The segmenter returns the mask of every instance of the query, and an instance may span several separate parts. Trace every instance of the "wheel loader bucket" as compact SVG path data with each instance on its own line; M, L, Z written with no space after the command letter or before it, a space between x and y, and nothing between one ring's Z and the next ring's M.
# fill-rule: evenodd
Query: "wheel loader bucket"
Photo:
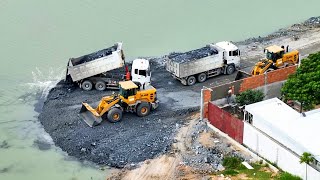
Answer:
M101 123L102 121L102 119L98 112L90 106L90 105L86 103L82 103L82 105L81 109L79 113L80 117L91 127L95 126Z
M247 78L251 76L252 75L244 71L238 71L236 76L235 81L242 79Z

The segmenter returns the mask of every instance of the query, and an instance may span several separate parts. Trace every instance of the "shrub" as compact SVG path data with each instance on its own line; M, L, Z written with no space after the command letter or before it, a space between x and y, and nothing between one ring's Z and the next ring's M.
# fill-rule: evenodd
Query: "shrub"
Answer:
M263 92L259 90L253 90L249 89L251 90L247 90L243 92L238 95L237 94L236 100L237 104L239 104L241 106L250 104L258 102L263 100L264 96L265 97Z
M239 158L235 157L225 157L223 160L223 166L227 169L238 169L236 168L240 167L241 163L241 160Z

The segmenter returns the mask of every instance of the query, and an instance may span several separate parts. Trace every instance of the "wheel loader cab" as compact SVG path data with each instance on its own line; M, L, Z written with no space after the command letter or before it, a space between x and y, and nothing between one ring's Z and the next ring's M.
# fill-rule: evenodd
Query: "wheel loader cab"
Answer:
M282 58L285 52L283 51L286 51L282 48L278 46L275 45L265 48L264 52L266 53L266 57L268 60L272 60L275 64L277 61L277 60Z
M131 81L122 81L124 82L119 82L119 86L120 92L119 90L119 95L122 96L122 100L129 105L135 103L135 96L137 93L139 87L133 82Z

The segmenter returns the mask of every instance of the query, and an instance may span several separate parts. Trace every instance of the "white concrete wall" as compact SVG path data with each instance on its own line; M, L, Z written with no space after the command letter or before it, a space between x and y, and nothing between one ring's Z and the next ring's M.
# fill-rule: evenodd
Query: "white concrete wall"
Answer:
M300 164L300 157L270 138L266 135L255 128L250 124L244 121L244 125L243 144L251 149L264 158L274 163L283 170L295 175L299 176L302 178L306 179L306 164ZM320 180L320 173L311 167L309 165L307 170L308 174L308 180Z
M289 136L284 132L280 130L272 124L264 119L264 118L259 116L259 115L254 114L253 117L252 125L258 129L262 131L270 137L283 144L288 148L293 150L293 151L299 155L303 154L303 152L309 152L308 149L305 148L299 143L294 139ZM286 126L290 126L289 124Z

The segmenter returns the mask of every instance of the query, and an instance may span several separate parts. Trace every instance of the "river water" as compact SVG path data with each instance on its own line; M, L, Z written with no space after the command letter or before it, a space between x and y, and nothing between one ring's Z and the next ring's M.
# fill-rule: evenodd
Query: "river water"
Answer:
M128 59L140 56L152 56L163 55L172 51L183 51L197 48L211 42L226 40L236 41L255 36L262 36L281 28L306 19L312 16L319 16L320 0L271 0L267 1L259 0L198 0L147 0L125 1L97 0L67 1L57 0L53 1L33 0L26 1L16 0L0 0L0 55L1 59L0 72L0 179L7 180L30 179L34 180L81 179L104 179L110 170L102 170L89 163L81 163L74 159L69 157L52 143L50 136L46 134L37 119L38 113L35 109L35 104L40 97L45 97L50 89L57 81L63 77L68 58L78 56L113 45L117 41L124 41L124 51Z

